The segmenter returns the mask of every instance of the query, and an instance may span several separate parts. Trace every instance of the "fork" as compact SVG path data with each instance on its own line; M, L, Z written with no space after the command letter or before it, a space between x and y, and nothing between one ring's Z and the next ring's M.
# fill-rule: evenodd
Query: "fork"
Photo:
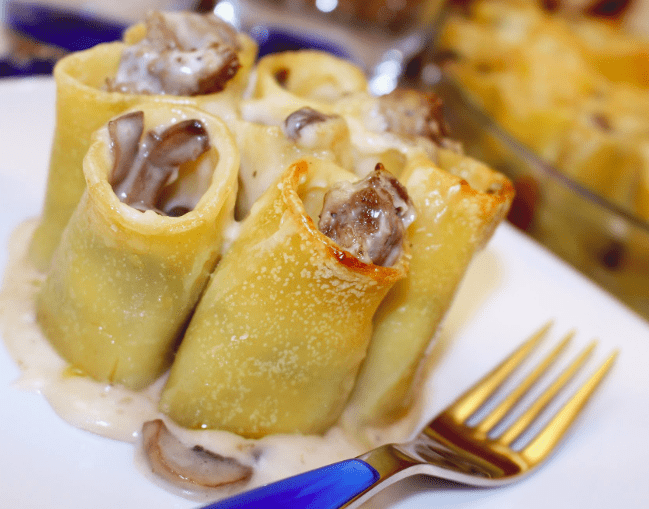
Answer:
M426 425L414 439L408 443L383 445L354 459L346 460L267 485L209 505L202 509L222 509L256 507L282 507L320 509L355 508L389 485L408 476L423 474L474 486L501 486L515 481L534 470L549 456L611 367L618 353L614 351L555 414L543 428L520 448L515 447L517 442L584 364L596 345L595 341L589 344L527 408L500 434L493 436L493 431L499 427L514 408L565 350L575 332L568 333L532 371L528 376L474 425L472 419L530 354L550 329L549 322L520 346L505 360Z

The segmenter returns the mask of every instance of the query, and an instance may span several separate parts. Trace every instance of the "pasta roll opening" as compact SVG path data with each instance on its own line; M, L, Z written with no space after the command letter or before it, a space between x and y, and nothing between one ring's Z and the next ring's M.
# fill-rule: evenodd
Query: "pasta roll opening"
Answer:
M392 266L403 254L407 228L416 217L413 205L404 186L379 163L374 171L362 180L355 183L344 181L338 183L331 188L324 197L323 207L318 224L319 229L326 235L363 262L383 266Z
M115 163L109 175L109 181L115 193L121 201L141 211L152 210L161 215L170 216L180 216L194 209L195 205L209 186L213 167L208 160L202 160L203 156L208 153L210 146L209 134L204 124L198 119L189 119L151 130L144 134L144 112L135 111L108 122L108 130Z
M359 93L366 93L368 87L366 78L361 70L349 62L324 52L311 50L301 50L267 55L258 61L251 98L242 103L242 115L247 120L270 125L280 125L288 115L304 107L312 108L326 114L333 112L335 102L344 97Z
M317 51L304 50L293 52L286 52L267 56L259 62L257 70L258 74L258 80L254 95L260 96L280 88L300 98L325 103L330 103L346 95L367 89L367 83L364 74L354 65L344 60L326 53Z

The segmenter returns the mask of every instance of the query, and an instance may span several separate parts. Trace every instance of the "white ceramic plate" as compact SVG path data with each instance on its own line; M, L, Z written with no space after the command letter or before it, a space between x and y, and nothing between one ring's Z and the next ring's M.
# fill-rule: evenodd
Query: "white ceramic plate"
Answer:
M569 436L549 462L527 479L508 487L496 489L472 489L446 485L427 478L408 479L380 495L367 505L374 507L416 508L449 507L496 508L516 507L533 508L587 507L592 508L642 508L649 504L649 484L646 479L649 442L649 325L527 238L504 224L471 268L435 346L436 366L428 388L431 417L501 358L517 343L551 318L555 321L552 336L556 338L572 327L578 328L575 350L593 337L601 339L594 362L617 346L622 351L614 369ZM40 394L24 392L11 385L20 372L0 343L0 505L11 509L130 508L185 509L197 505L165 492L145 479L134 467L132 446L75 429L59 418ZM0 80L0 266L4 270L7 258L6 245L9 234L22 220L39 214L44 191L54 114L54 85L50 79Z

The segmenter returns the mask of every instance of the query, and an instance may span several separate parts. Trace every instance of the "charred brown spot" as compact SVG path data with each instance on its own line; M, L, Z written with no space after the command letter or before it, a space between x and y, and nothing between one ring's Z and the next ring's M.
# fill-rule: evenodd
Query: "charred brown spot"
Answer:
M477 62L475 66L477 72L481 74L488 74L492 72L493 71L493 67L491 63L489 62Z
M592 116L593 121L597 127L603 131L612 131L612 126L608 117L603 114L599 113Z
M282 87L286 87L288 80L290 71L286 68L282 68L275 72L274 77L278 84L282 86Z
M501 192L503 187L501 182L493 182L485 191L485 193L491 195L496 194Z
M613 239L599 254L599 258L602 265L610 270L618 270L623 264L626 251L624 244Z

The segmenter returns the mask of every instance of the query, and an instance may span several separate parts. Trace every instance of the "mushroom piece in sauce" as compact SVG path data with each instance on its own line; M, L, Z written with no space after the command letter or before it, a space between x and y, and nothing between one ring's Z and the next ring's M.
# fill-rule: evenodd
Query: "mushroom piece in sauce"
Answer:
M340 158L347 159L351 150L349 129L344 118L338 115L329 115L309 107L303 107L293 112L286 117L282 126L285 136L299 146L305 148L313 150L333 150Z
M233 458L222 456L207 450L199 446L187 447L170 432L162 420L158 419L151 421L145 422L142 429L142 447L153 473L181 488L194 489L198 487L213 488L235 483L242 483L248 481L252 475L253 469L249 466L243 465Z
M403 244L407 228L415 218L414 207L404 186L379 163L373 172L363 179L355 183L344 181L336 184L326 193L318 226L321 232L363 262L383 266L390 266L395 264L403 252Z
M458 152L462 151L459 143L449 138L449 132L443 114L443 104L440 98L432 92L426 93L411 89L397 88L392 92L378 98L379 104L379 113L385 124L385 130L409 138L423 137L430 140L436 145L445 147Z
M289 139L295 141L301 138L303 129L311 125L321 123L326 121L332 117L309 107L304 107L290 114L285 120L283 126L284 132Z
M151 12L145 20L147 33L145 38L124 50L116 76L107 81L107 90L125 93L148 94L166 94L190 96L214 93L224 89L228 81L234 77L241 65L237 53L241 49L235 29L213 14L201 14L184 12L171 13Z
M426 137L437 143L448 134L446 128L442 113L442 103L438 96L432 93L428 94L413 90L397 88L393 92L379 97L380 111L386 122L388 131L411 137L418 136Z
M114 156L114 164L110 179L114 192L122 202L141 211L152 210L162 215L180 216L192 209L189 205L182 207L165 207L162 202L165 187L175 181L178 177L180 166L186 162L195 161L210 148L209 134L201 121L194 119L187 120L176 123L159 132L151 131L142 138L144 127L144 114L139 111L124 115L109 122L108 129Z

